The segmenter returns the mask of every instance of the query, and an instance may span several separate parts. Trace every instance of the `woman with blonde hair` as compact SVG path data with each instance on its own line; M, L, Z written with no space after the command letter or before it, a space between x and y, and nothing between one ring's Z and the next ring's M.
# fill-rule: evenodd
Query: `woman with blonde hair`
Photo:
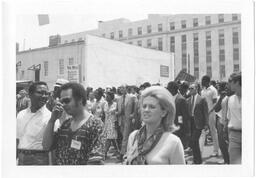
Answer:
M175 108L174 99L167 89L163 87L159 86L153 86L144 90L141 95L140 107L141 113L141 119L144 124L142 128L131 133L129 137L127 149L127 157L126 164L138 165L153 164L185 164L184 154L184 150L181 142L179 138L171 133L176 129L174 125L175 112Z

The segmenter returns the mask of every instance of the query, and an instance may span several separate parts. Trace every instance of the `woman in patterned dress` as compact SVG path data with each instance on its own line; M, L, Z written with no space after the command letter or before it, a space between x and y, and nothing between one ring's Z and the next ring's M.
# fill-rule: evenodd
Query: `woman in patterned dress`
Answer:
M115 123L117 120L116 113L117 107L117 103L113 101L114 99L114 93L110 91L106 93L106 98L107 102L104 107L105 119L104 134L106 138L105 147L105 158L107 157L107 153L110 147L111 143L113 144L118 153L119 153L119 150L117 142L117 131L115 127Z

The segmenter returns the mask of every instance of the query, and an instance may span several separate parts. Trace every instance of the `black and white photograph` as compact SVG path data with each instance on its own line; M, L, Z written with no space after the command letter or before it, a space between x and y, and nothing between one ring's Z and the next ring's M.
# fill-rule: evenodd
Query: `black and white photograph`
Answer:
M1 169L4 177L163 177L179 177L202 176L206 177L245 176L255 176L255 2L247 0L203 1L122 1L112 0L106 1L58 1L18 2L2 1L2 20L4 24L2 38L3 59L1 63L2 76L1 80L2 112L2 164Z

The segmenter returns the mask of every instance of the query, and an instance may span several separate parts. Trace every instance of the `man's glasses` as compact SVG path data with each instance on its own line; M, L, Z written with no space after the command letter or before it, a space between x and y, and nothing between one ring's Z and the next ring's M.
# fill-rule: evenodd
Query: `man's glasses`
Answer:
M36 94L43 96L44 95L49 96L50 94L50 92L44 91L35 91Z
M190 90L194 90L196 88L189 87L188 89Z
M69 104L71 100L70 98L64 98L59 101L63 104Z

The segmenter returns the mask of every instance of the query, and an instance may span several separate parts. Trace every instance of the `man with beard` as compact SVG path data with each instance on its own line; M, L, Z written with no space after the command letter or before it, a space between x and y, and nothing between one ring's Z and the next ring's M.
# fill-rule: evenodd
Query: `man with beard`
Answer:
M37 82L33 83L29 88L29 97L31 101L31 106L28 108L18 113L17 118L17 131L18 165L49 165L49 159L48 150L44 150L42 144L43 137L49 118L50 120L51 113L46 107L46 103L49 95L47 83L40 81L42 82ZM59 123L60 122L56 122L55 129L58 127Z

